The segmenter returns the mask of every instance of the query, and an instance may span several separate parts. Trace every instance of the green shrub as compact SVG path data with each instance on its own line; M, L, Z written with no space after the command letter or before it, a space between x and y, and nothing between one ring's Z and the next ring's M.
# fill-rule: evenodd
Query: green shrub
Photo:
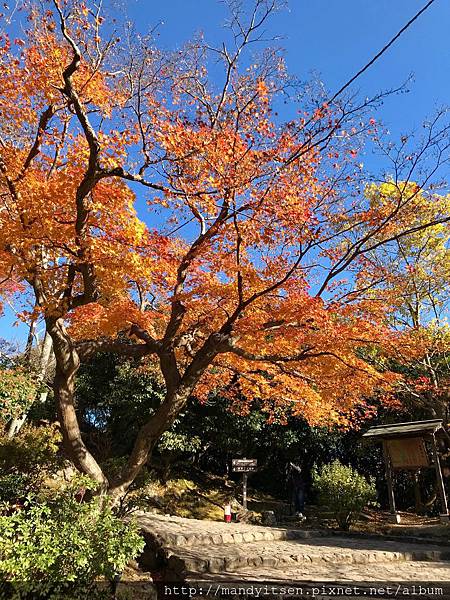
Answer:
M28 374L20 368L12 369L0 369L0 422L7 423L9 420L20 416L29 409L36 396L37 388L36 384L32 376Z
M17 473L11 473L11 474L0 475L0 502L4 502L14 504L17 502L21 502L27 496L30 491L30 479L25 474Z
M64 465L59 453L59 447L61 436L55 424L40 427L24 426L17 435L10 439L5 435L0 435L0 501L9 501L22 500L29 492L37 492L46 478L54 474Z
M313 488L318 494L319 503L330 508L340 527L347 531L363 509L370 503L376 500L376 491L373 479L368 480L349 466L343 465L337 460L323 466L321 470L313 469Z
M117 573L122 572L127 562L141 552L145 543L133 523L123 523L99 497L87 502L79 503L75 496L80 487L93 487L88 478L78 478L69 488L40 503L32 499L26 501L23 509L11 511L11 507L4 505L0 520L0 584L3 590L3 598L81 599L94 598L99 594L98 578L103 577L111 581Z

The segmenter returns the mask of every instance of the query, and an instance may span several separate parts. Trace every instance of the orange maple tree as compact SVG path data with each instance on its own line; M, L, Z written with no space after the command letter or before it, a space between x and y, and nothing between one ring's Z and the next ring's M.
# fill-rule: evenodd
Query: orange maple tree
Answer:
M311 423L345 423L370 395L393 384L394 375L377 371L361 358L360 348L392 339L386 318L387 305L366 296L354 282L363 280L366 256L378 246L431 223L414 220L428 176L415 186L402 185L399 169L395 195L376 205L360 192L359 135L376 135L376 125L367 111L380 97L354 105L347 98L328 101L318 93L291 122L281 122L274 107L291 82L278 51L267 49L241 65L245 49L260 38L260 30L273 9L273 2L256 0L248 18L231 9L232 43L216 50L199 39L174 55L159 52L151 40L128 28L119 35L95 3L70 0L26 3L27 32L23 38L12 39L4 32L0 40L0 281L5 294L18 289L34 298L35 310L23 318L44 318L56 358L54 393L66 451L77 467L94 478L115 499L125 492L141 469L161 434L170 426L193 392L200 400L219 387L243 413L256 398L270 415L300 414ZM112 352L156 360L165 383L165 398L138 434L131 456L116 480L110 482L82 440L74 404L75 379L80 364L97 352ZM208 73L210 51L222 67L221 79ZM151 216L143 222L135 209L145 197ZM429 145L445 140L445 131L431 128ZM446 223L449 216L434 210L434 222ZM405 163L410 181L414 171L412 161Z

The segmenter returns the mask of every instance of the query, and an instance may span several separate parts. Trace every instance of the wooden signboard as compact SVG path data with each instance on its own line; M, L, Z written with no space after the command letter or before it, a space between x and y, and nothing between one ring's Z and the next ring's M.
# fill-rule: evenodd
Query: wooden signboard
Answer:
M243 474L243 492L242 494L243 502L242 502L244 510L247 510L247 480L249 472L253 472L257 470L257 459L248 459L245 458L241 459L232 459L232 468L233 472L239 472Z
M429 460L424 441L422 437L416 437L412 438L404 438L387 440L386 443L393 469L412 469L430 466L429 465Z
M232 459L232 470L235 472L241 472L243 473L256 471L257 467L257 459Z

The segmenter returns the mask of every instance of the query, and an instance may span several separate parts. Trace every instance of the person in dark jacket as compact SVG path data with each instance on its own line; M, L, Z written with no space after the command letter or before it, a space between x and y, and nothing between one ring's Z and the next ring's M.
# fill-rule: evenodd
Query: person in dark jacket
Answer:
M302 467L291 462L288 465L288 484L290 485L291 493L291 507L293 507L295 515L303 519L305 519L303 515L305 503L305 480L302 471Z

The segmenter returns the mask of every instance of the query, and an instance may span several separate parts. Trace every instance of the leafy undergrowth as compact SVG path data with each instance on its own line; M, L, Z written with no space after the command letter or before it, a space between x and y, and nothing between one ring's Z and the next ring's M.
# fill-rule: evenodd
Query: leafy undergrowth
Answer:
M225 503L227 495L227 490L212 487L208 489L200 488L194 481L182 478L178 479L170 479L164 484L157 482L152 483L147 486L147 490L157 509L162 512L184 517L213 520L223 520L223 509L222 507Z
M389 522L389 513L385 511L368 510L364 512L363 518L355 525L355 530L364 533L382 533L392 535L403 535L417 537L443 537L448 538L450 531L450 521L445 524L440 522L439 518L414 514L409 512L400 512L401 524L394 524Z
M241 483L232 481L202 472L197 471L192 473L191 478L183 477L175 477L164 482L154 481L146 485L145 492L145 502L141 504L141 509L152 508L161 513L165 513L182 517L211 520L222 521L224 517L224 506L230 501L233 509L237 512L241 511L242 493ZM286 505L273 497L257 490L248 489L248 509L251 513L251 521L256 523L260 521L262 511L272 510L277 513L286 511Z
M242 485L240 480L235 481L195 469L188 468L179 472L165 482L160 481L155 478L137 491L139 508L143 510L155 510L159 513L175 515L180 517L219 521L224 521L224 505L232 499L233 510L239 511L242 500ZM388 534L430 537L448 537L450 532L450 524L441 524L436 517L421 516L406 512L401 512L401 524L395 525L389 522L389 512L375 509L365 509L363 513L351 527L351 531L370 534ZM278 525L306 529L339 529L331 512L325 508L309 504L305 508L305 520L301 521L291 515L289 503L253 488L248 488L248 508L251 514L250 522L257 524L261 523L261 516L264 511L274 511ZM130 498L132 506L134 501Z
M189 518L222 521L224 516L224 506L231 498L233 509L239 511L242 500L242 485L240 481L234 481L195 469L188 473L182 472L165 482L154 481L146 486L145 503L140 505L142 509L156 509L158 513L174 515ZM395 525L389 522L389 512L377 509L365 509L362 514L351 527L351 531L370 534L388 534L430 537L449 537L450 525L441 524L437 518L417 515L405 512L401 512L401 524ZM301 521L290 515L290 507L288 503L253 488L248 489L248 508L251 513L250 523L261 523L261 516L264 511L273 511L279 525L305 529L338 529L337 523L333 517L332 513L325 508L307 504L305 511L306 520Z

